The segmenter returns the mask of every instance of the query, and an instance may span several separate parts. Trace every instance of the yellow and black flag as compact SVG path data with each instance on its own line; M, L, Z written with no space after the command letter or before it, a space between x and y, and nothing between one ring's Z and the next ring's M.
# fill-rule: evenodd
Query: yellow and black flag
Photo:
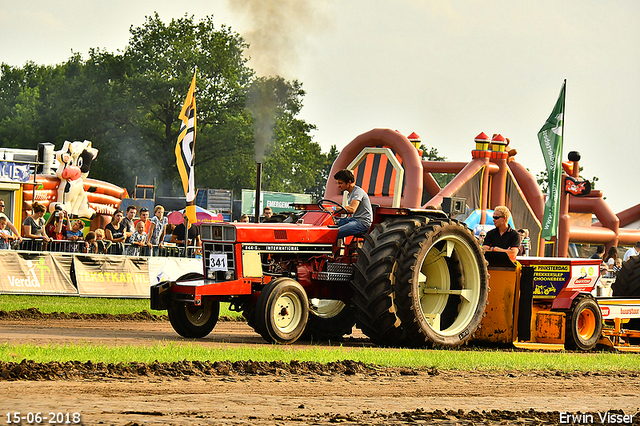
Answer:
M196 211L194 202L196 193L195 192L194 157L195 152L194 147L196 135L196 103L194 94L196 82L196 75L194 71L194 76L183 107L180 113L179 118L182 122L175 150L178 170L182 181L186 199L186 212L189 220L189 224L196 222Z

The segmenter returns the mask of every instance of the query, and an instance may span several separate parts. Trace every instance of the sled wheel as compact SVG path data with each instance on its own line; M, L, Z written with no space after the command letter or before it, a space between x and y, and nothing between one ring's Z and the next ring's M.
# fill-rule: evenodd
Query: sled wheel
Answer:
M305 328L309 314L309 302L304 288L295 280L288 278L279 278L264 287L258 299L255 312L256 329L266 341L274 343L290 344L296 341L302 334Z
M207 336L214 328L218 320L220 305L219 301L208 299L201 299L201 305L197 306L193 303L187 302L175 302L173 307L168 310L168 314L170 322L175 331L180 335L187 338L201 338Z
M588 351L594 348L600 338L602 331L602 316L600 308L597 303L593 298L587 296L577 298L573 303L571 310L566 315L566 326L565 349Z
M417 229L407 243L399 260L396 275L398 314L409 337L419 345L432 345L448 347L455 347L470 339L478 327L484 314L488 293L488 274L485 260L477 240L465 225L452 220L431 221L424 227Z
M304 339L319 340L336 340L341 338L345 335L351 334L355 321L355 315L353 309L340 300L322 299L311 299L309 317L303 336Z

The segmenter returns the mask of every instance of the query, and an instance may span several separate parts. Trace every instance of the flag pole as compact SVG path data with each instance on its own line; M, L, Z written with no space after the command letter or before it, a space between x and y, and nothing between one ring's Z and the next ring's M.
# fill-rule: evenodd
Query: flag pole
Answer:
M566 79L564 79L563 88L564 86L564 93L562 111L563 111L562 130L562 135L561 135L563 142L563 146L564 144L564 134L565 122L565 118L564 120L566 113L565 115L566 109L565 111L566 103Z
M178 118L182 121L179 135L175 150L178 171L180 175L185 195L186 204L185 209L186 223L184 223L185 229L185 257L187 257L188 245L188 236L189 226L192 222L196 223L195 200L195 179L194 166L196 130L197 126L195 92L197 67L196 66L186 99Z
M562 190L561 186L562 174L562 154L564 127L565 88L566 80L565 78L560 94L562 98L557 100L550 115L538 133L538 138L547 169L549 186L548 187L548 194L545 204L542 225L541 238L548 241L553 241L553 236L558 245L559 210ZM560 129L560 133L556 132Z
M183 219L183 221L185 228L185 234L184 238L185 248L185 257L188 257L187 253L188 251L188 230L190 225L189 221L188 216L187 217L186 223L185 224ZM187 216L186 206L185 208L185 216L186 214Z
M565 109L566 103L566 79L564 79L563 84L563 90L564 94L562 102L562 123L561 136L563 145L564 147L564 139L565 117L566 113ZM555 236L554 252L554 256L557 257L559 256L559 244L557 232ZM560 189L564 194L562 179L561 181ZM568 200L563 200L568 204ZM559 162L562 163L562 157Z

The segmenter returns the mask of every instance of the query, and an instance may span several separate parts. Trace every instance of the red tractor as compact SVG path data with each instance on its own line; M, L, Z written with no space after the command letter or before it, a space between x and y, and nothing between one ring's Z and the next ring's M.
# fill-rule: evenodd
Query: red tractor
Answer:
M295 205L292 213L277 216L267 223L223 223L202 225L204 276L190 274L176 281L161 282L151 288L151 309L167 310L173 328L182 336L189 338L203 338L212 331L218 319L220 302L229 302L232 310L242 312L251 327L268 342L293 343L302 336L316 339L336 339L350 333L355 323L376 344L387 346L457 346L470 339L481 322L488 296L488 272L481 248L470 229L441 210L375 207L373 224L367 233L337 240L337 229L327 226L334 224L334 217L344 211L333 212L328 207L333 200L320 200L317 204Z

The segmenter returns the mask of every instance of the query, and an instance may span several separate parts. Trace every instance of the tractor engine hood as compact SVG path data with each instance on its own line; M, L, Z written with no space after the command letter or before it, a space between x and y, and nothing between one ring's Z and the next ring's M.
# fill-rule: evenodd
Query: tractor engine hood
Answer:
M201 229L202 241L212 241L242 243L268 243L331 244L336 243L338 229L325 226L319 226L302 223L262 223L258 224L246 223L217 223L213 224L202 224Z

